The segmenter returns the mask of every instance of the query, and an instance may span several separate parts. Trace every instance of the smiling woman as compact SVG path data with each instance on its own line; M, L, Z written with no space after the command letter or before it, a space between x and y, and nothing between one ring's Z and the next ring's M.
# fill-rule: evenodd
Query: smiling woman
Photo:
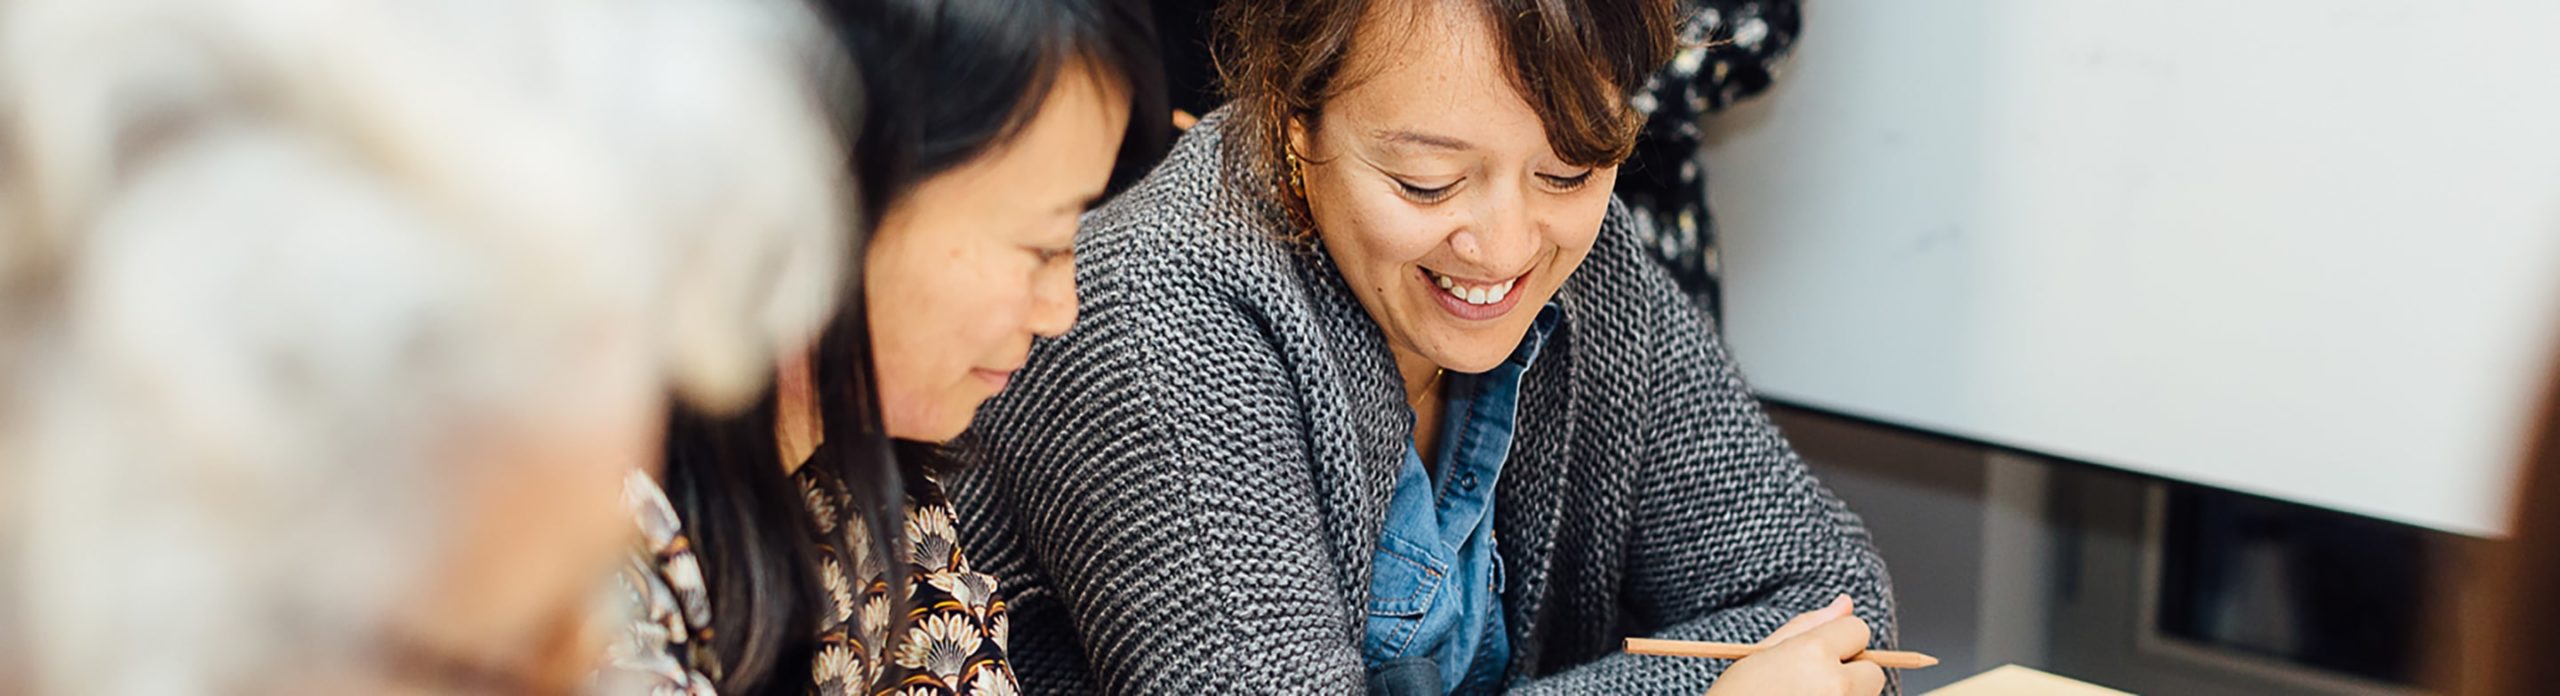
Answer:
M1058 340L1037 345L1011 391L990 402L958 450L983 465L953 484L965 539L1014 594L1015 666L1033 692L1194 693L1691 693L1783 687L1798 693L1876 694L1888 685L1876 664L1844 661L1862 646L1894 643L1889 580L1859 520L1813 478L1761 411L1701 315L1638 246L1609 190L1640 120L1627 97L1669 54L1670 4L1645 0L1373 2L1245 0L1227 6L1222 60L1234 104L1205 118L1146 181L1086 219L1079 243L1084 320ZM1790 644L1736 664L1612 653L1628 636Z
M1620 108L1542 117L1536 106L1518 97L1526 80L1503 64L1498 42L1485 32L1417 31L1418 25L1490 26L1481 9L1463 4L1410 6L1391 4L1372 7L1353 43L1370 48L1341 55L1339 70L1355 84L1309 110L1290 110L1282 156L1295 184L1284 194L1302 208L1360 301L1383 330L1424 423L1436 416L1436 403L1419 394L1443 368L1472 374L1490 370L1511 353L1536 313L1514 310L1545 305L1591 249L1628 136L1618 131L1631 112ZM1550 143L1558 138L1581 140L1577 159ZM1433 430L1422 427L1415 438L1422 452L1432 452ZM1584 125L1553 134L1542 124L1567 121ZM1566 65L1580 63L1567 49L1551 48ZM1599 99L1554 100L1576 105L1607 104ZM1585 80L1583 90L1609 91L1598 82ZM1548 110L1568 113L1570 107L1550 102ZM1471 110L1448 109L1451 104L1479 105Z
M629 627L612 676L634 675L663 692L1011 693L1005 604L991 578L973 569L955 541L932 447L965 428L979 402L1004 389L1037 337L1063 333L1076 317L1073 242L1077 217L1109 188L1151 164L1164 139L1157 121L1131 117L1164 111L1143 8L1130 0L826 0L817 3L853 63L841 102L867 105L836 114L852 142L845 154L868 215L846 237L855 253L841 309L815 347L792 346L772 390L733 418L681 411L671 420L663 478L633 477L625 491L649 544L633 554L625 580L656 612Z

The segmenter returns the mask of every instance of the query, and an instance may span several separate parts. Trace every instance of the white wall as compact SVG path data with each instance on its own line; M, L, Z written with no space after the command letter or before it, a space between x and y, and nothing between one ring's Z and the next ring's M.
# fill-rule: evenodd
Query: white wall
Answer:
M2537 0L1815 0L1795 60L1771 96L1719 120L1709 154L1728 285L1726 332L1754 385L1775 398L2051 454L2465 533L2491 532L2503 517L2504 479L2560 319L2560 29L2560 2Z

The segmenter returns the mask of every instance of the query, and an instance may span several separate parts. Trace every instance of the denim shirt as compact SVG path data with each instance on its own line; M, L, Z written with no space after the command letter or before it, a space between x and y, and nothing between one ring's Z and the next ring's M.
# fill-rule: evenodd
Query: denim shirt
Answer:
M1501 595L1504 573L1493 535L1496 483L1509 453L1515 428L1520 382L1555 326L1560 310L1552 303L1540 310L1531 330L1505 362L1482 375L1450 374L1436 482L1414 445L1409 441L1375 557L1363 650L1367 665L1374 670L1395 660L1422 657L1436 663L1444 693L1489 693L1499 691L1511 657Z

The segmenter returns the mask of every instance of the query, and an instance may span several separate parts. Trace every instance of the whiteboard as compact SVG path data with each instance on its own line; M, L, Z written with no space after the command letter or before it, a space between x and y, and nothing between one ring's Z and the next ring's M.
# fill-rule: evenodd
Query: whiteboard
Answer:
M2560 324L2560 1L2531 0L1824 0L1811 3L1798 52L1770 95L1712 120L1708 153L1727 284L1725 334L1755 388L1772 398L2020 449L2462 533L2494 534L2503 524L2509 475Z

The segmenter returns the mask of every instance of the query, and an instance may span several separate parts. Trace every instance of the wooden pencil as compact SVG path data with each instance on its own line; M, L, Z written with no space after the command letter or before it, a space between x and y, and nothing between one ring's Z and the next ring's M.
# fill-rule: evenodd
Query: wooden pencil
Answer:
M1740 659L1759 652L1767 647L1762 645L1637 638L1628 638L1624 650L1631 654L1724 659ZM1919 669L1938 665L1939 659L1922 653L1902 651L1868 650L1851 659L1871 661L1883 667L1898 669Z

